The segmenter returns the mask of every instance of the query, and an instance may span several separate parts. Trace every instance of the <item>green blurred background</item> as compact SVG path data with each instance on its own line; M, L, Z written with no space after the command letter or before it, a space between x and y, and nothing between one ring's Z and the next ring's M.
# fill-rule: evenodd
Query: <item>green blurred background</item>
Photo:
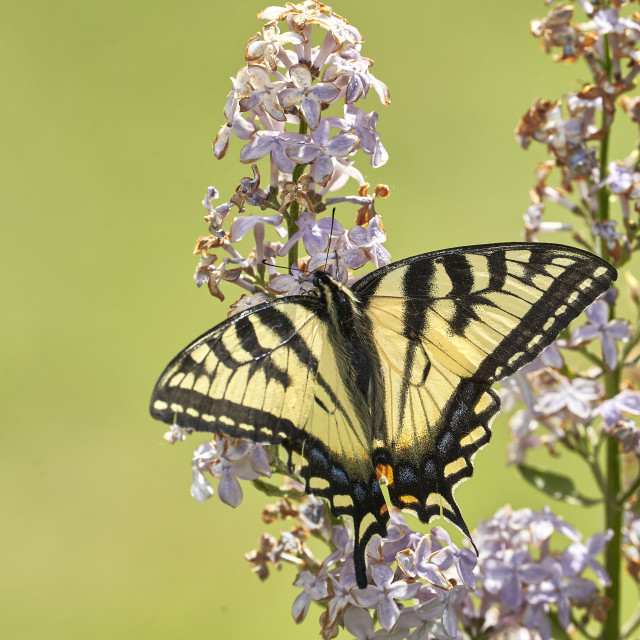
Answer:
M194 238L206 233L200 201L211 183L227 198L248 169L236 161L241 145L234 140L225 161L216 161L209 146L220 124L230 79L243 64L245 42L261 27L254 15L265 6L259 2L218 3L201 0L112 2L35 0L29 3L5 2L0 10L1 99L0 104L3 304L1 333L3 402L0 633L7 638L45 638L316 637L318 609L298 628L291 618L293 572L286 566L263 585L251 574L243 557L266 527L259 518L263 497L246 490L244 503L234 511L215 498L202 506L190 498L190 460L197 438L171 447L162 438L164 427L150 419L147 408L151 388L168 359L194 337L223 318L228 308L193 285ZM388 246L395 259L446 246L518 239L535 163L546 158L541 146L525 154L514 142L512 129L536 97L555 98L579 86L587 71L553 64L529 34L529 20L547 13L541 1L387 3L381 0L343 1L333 7L366 35L364 54L376 60L373 72L391 88L392 105L383 109L373 91L361 108L380 111L379 130L392 160L377 172L359 160L368 181L389 183L393 197L379 205L389 237ZM468 524L473 527L505 503L539 508L547 502L505 467L507 432L505 418L496 420L494 443L478 456L476 476L457 493ZM565 507L559 510L588 534L600 528L600 511Z

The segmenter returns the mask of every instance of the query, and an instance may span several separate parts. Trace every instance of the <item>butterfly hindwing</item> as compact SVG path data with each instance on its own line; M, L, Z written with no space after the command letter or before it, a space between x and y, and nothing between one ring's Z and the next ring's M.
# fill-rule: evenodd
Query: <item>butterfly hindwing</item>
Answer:
M521 243L460 248L405 259L365 276L352 287L370 321L384 371L385 423L375 437L374 463L387 480L393 505L414 511L426 523L441 513L469 536L469 532L453 496L456 485L473 474L473 456L491 438L491 423L499 408L499 399L490 386L533 360L594 299L609 288L616 271L601 259L581 250L556 245Z

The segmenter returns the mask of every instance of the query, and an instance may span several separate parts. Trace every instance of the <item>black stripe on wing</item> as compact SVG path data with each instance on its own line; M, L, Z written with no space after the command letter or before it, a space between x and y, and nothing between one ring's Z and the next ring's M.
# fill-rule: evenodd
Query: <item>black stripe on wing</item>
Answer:
M221 323L195 340L176 356L165 369L152 394L150 411L153 417L167 423L202 431L223 433L235 437L276 444L292 435L296 427L291 420L263 409L257 399L251 407L230 397L229 389L245 394L255 392L249 387L252 379L259 369L267 380L276 381L282 390L313 381L319 361L300 333L301 326L296 327L286 313L282 312L279 307L286 304L290 310L297 305L308 311L307 322L316 322L315 309L318 299L310 296L281 299L250 309ZM286 358L287 366L276 363L271 356L281 348L294 356L298 378L303 378L300 373L306 374L306 378L294 380L289 369L289 357ZM235 378L241 371L250 383L240 389ZM265 330L262 338L256 334L256 324ZM226 380L224 388L215 387L220 379ZM261 345L261 340L270 340L270 346ZM226 344L227 340L232 344L231 351Z

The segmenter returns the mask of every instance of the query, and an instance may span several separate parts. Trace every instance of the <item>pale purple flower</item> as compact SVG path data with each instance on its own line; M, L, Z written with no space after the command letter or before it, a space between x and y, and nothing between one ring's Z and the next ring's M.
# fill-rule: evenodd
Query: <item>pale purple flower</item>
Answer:
M306 143L292 144L286 150L287 155L298 164L311 164L311 174L316 184L324 186L329 182L334 170L332 157L343 157L353 152L359 144L358 138L353 134L339 134L329 139L330 127L326 119L322 119L312 133L312 140Z
M304 590L295 598L292 608L292 614L296 623L302 622L306 616L311 602L324 600L330 596L326 572L321 570L317 575L305 570L297 574L293 584Z
M353 178L360 187L365 181L363 175L356 167L352 158L346 157L332 157L333 167L333 174L326 186L320 186L317 190L317 195L323 196L328 192L332 192L337 191L344 187L350 178ZM330 197L325 201L329 204Z
M537 545L549 539L554 531L573 541L578 541L582 537L578 530L561 517L554 514L548 506L544 506L539 514L531 509L521 509L513 513L513 523L515 527L528 527L531 534L531 540L532 544Z
M550 578L528 587L525 597L528 605L522 620L529 626L527 622L530 605L538 609L538 616L540 616L540 607L548 611L548 605L555 604L557 608L558 620L563 628L567 628L570 622L572 600L576 602L582 601L590 597L597 589L596 585L590 581L583 578L565 576L561 564L554 559L550 557L545 559L542 563L549 569Z
M591 226L592 233L597 236L602 237L605 241L607 249L611 252L615 251L621 242L626 247L628 252L630 252L630 246L629 239L623 234L616 230L617 221L613 220L607 220L603 222L594 222Z
M476 577L473 572L478 560L476 554L469 549L457 547L452 541L448 533L440 527L433 527L431 531L432 535L436 535L441 538L445 538L446 546L432 553L431 562L442 571L449 569L454 567L460 579L462 584L471 589L476 588Z
M312 76L307 66L303 64L298 64L291 67L289 74L295 87L284 88L278 95L281 104L284 109L288 109L300 102L300 113L313 132L317 129L321 119L322 105L333 102L339 94L339 90L334 84L325 82L312 84Z
M508 446L508 464L519 464L525 462L526 454L529 449L539 447L542 442L542 438L534 434L539 424L534 418L532 413L527 409L523 409L514 413L509 422L509 426L512 439Z
M557 588L557 603L558 619L561 625L566 629L571 621L571 612L572 602L577 603L587 600L597 591L596 585L592 582L584 578L576 577L566 577L559 581Z
M537 583L549 576L549 571L531 558L528 550L521 549L519 550L508 550L502 558L489 558L482 563L482 571L485 576L483 587L490 593L496 594L500 592L500 600L507 606L513 609L518 609L523 601L524 593L523 586Z
M285 66L288 59L285 54L282 54L283 45L288 44L301 45L305 38L300 34L293 32L286 32L282 35L276 22L271 21L263 26L263 39L257 34L247 42L245 53L245 57L247 61L259 64L263 64L273 71L277 70L278 60Z
M533 361L508 378L502 381L502 387L499 392L502 404L502 412L508 412L513 410L515 402L519 400L523 401L527 407L515 412L509 420L509 424L512 440L508 449L508 464L515 464L524 462L527 450L539 446L544 442L547 446L560 436L555 433L548 434L543 437L535 435L538 424L538 412L536 408L536 399L529 374L547 367L560 368L564 365L563 358L558 349L558 341L550 345Z
M559 380L555 391L548 391L538 396L535 407L539 415L550 416L566 408L572 414L581 420L585 421L589 419L592 413L591 403L600 398L602 392L601 385L596 381L580 378L568 379L562 376Z
M550 109L546 116L546 122L540 131L540 139L536 138L539 142L549 144L554 153L561 157L567 157L569 147L579 147L582 142L582 134L583 126L580 118L570 118L564 121L561 107L558 105Z
M301 214L296 222L298 229L289 239L280 252L281 256L287 255L291 247L296 242L301 239L307 251L310 255L326 252L329 247L332 239L340 236L344 233L344 229L338 221L331 217L327 217L317 220L315 214L306 211Z
M328 627L333 626L346 608L348 606L357 604L352 594L358 591L362 593L361 590L356 589L355 576L355 572L353 562L349 561L344 564L340 572L338 577L330 573L332 595L327 604L327 618L324 624Z
M430 584L445 590L451 589L451 585L440 569L431 559L433 552L431 544L432 540L431 535L426 535L422 537L415 550L411 549L406 549L398 553L396 556L399 568L408 576L413 579L420 579L425 581Z
M458 585L453 587L448 591L434 590L434 597L422 604L416 607L416 612L422 620L429 620L440 619L444 631L449 638L458 638L458 607L466 598L468 594L468 588Z
M192 463L193 469L193 484L190 492L197 501L203 501L213 496L213 491L202 472L207 471L220 479L218 489L220 500L236 508L242 500L242 491L238 479L252 480L262 476L271 477L271 470L267 455L263 446L245 441L232 441L226 437L215 435L213 441L202 444L196 449Z
M374 636L374 622L369 612L359 607L351 606L345 611L343 619L346 630L353 635L356 640L371 640Z
M525 231L524 233L528 240L536 240L536 233L550 233L564 231L569 231L573 228L571 224L558 222L547 222L543 220L544 203L537 203L528 207L523 216L525 225Z
M528 603L522 617L522 623L530 629L535 630L539 633L541 640L551 640L552 636L550 623L547 614L548 605L555 601L553 596L548 596L541 588L536 591L531 590L531 598L532 602Z
M370 568L375 585L370 585L364 590L357 590L353 591L353 597L358 605L369 608L376 608L380 624L387 630L393 629L400 614L400 610L395 600L403 600L414 597L422 585L418 582L408 582L404 580L394 580L394 572L392 568L386 565L375 565Z
M189 432L188 430L173 423L170 428L163 436L165 440L172 444L176 442L186 440L187 435Z
M341 284L346 284L348 279L348 269L344 259L340 254L335 251L327 253L326 251L311 254L307 269L310 273L319 269L323 270L332 275L334 279L338 280Z
M531 539L531 533L529 529L530 517L522 517L534 512L527 510L514 511L507 505L498 511L487 521L479 520L477 531L473 536L480 553L480 557L503 554L509 549L514 549L530 543Z
M223 109L223 113L227 123L231 123L236 113L238 112L240 99L249 95L252 88L251 83L251 73L246 65L238 71L235 78L230 78L232 83L232 91L228 94L226 102Z
M384 629L374 629L374 622L372 616L367 610L354 606L349 606L344 613L343 618L344 627L354 636L356 640L404 640L407 638L408 628L396 628L392 631L388 631ZM401 615L407 611L407 609L402 609Z
M604 300L598 299L584 310L589 322L573 331L569 344L572 348L584 344L596 338L600 339L601 343L603 360L608 370L613 371L617 365L617 348L616 341L627 342L631 335L631 328L628 321L620 319L609 320L610 307Z
M362 98L366 97L370 86L368 71L370 64L369 60L361 56L345 58L346 55L352 56L356 52L353 48L333 55L329 59L329 63L324 70L322 78L324 82L331 82L344 91L346 103L351 104Z
M292 274L279 274L273 278L267 283L266 288L271 292L279 296L283 296L300 295L308 292L314 289L312 282L310 280L301 278L302 272L294 268Z
M610 528L607 532L593 535L583 543L578 541L573 542L560 556L560 562L565 576L572 577L579 576L588 566L593 570L602 586L608 586L612 583L606 570L595 558L603 553L608 543L613 536L613 532Z
M351 103L367 95L370 86L372 85L384 106L390 104L390 94L387 86L373 75L370 70L373 61L361 55L358 45L340 50L328 58L328 64L322 79L334 78L335 83L345 94L346 103Z
M366 154L370 156L371 167L376 168L385 164L390 157L380 141L380 137L376 130L378 115L376 112L366 113L357 107L349 104L345 104L344 111L344 118L332 117L328 117L327 120L332 128L338 128L345 132L350 132L356 135L360 142L360 147Z
M608 426L611 428L615 427L624 417L624 413L628 413L632 415L640 415L640 392L628 389L624 389L612 398L605 401L594 411L602 416Z
M253 122L239 114L235 114L231 121L226 123L221 126L213 143L213 149L215 157L219 159L223 158L227 151L230 139L232 134L240 139L247 140L258 130L257 125Z
M286 173L292 173L295 167L295 163L286 153L287 148L291 145L297 143L299 144L310 140L309 136L296 133L283 132L277 131L258 131L251 141L241 150L240 156L240 160L245 163L252 163L270 153L273 161L281 172Z
M272 81L270 74L265 68L259 65L251 64L247 66L247 74L249 78L248 91L245 89L244 94L238 101L240 110L244 112L250 111L256 109L260 106L273 119L280 122L284 122L286 117L278 99L279 92L285 88L287 84L285 80ZM276 74L281 78L281 74Z
M414 531L408 526L401 510L392 507L389 512L390 520L387 529L387 533L386 537L378 539L377 543L378 551L377 555L383 562L390 563L394 560L399 552L409 549L415 549L425 537L421 534ZM378 561L371 554L368 561ZM427 541L431 538L426 535Z
M283 218L282 214L276 214L269 216L255 215L239 216L235 217L232 223L229 238L231 242L237 242L243 239L246 234L258 225L268 225L273 226L280 237L284 238L288 234L282 225Z
M213 186L209 186L206 193L205 197L202 202L203 206L207 211L212 212L213 208L211 202L219 198L219 193L217 189Z
M356 225L349 230L349 238L354 244L363 249L377 268L388 265L391 261L391 255L383 245L387 238L386 234L383 229L380 215L376 215L370 221L367 228Z
M616 194L628 194L640 180L640 173L633 171L625 165L617 162L610 162L608 168L609 174L605 180L599 185L608 184L612 192Z
M209 231L214 235L220 238L225 237L225 232L221 230L221 226L227 217L231 209L236 205L231 202L227 202L214 208L211 208L211 200L209 199L209 194L213 187L209 187L207 195L203 201L203 206L211 212L205 216L205 218L209 225Z
M350 269L357 270L364 266L369 260L369 256L363 248L352 242L349 236L349 232L345 231L342 236L339 237L335 243L335 251L344 261L346 266Z
M629 18L620 17L617 10L613 9L601 9L594 13L591 21L578 25L582 31L590 31L599 35L616 34L624 34L627 29L634 31L640 31L640 24Z

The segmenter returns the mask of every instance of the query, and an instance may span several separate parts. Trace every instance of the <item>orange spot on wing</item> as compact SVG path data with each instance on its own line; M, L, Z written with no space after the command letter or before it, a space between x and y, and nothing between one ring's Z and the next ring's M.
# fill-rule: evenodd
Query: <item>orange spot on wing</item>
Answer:
M393 484L393 470L391 465L378 464L376 467L376 476L379 482L384 478L388 487Z

